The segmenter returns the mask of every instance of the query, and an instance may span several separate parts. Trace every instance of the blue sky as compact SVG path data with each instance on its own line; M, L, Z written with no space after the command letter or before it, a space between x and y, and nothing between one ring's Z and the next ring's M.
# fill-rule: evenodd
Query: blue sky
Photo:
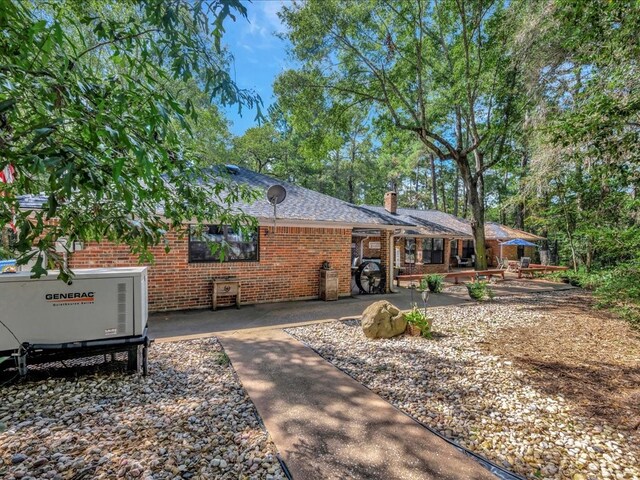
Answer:
M235 61L231 69L232 77L240 88L252 89L262 98L265 110L274 101L272 87L273 81L279 73L290 66L286 55L285 42L276 37L275 33L280 33L285 29L278 18L277 13L285 0L255 0L251 3L246 2L248 20L239 17L236 22L230 21L225 22L226 31L223 37L223 42L234 56ZM231 132L237 135L241 135L249 128L257 125L255 118L256 111L243 108L241 116L237 113L237 107L223 109L232 123Z

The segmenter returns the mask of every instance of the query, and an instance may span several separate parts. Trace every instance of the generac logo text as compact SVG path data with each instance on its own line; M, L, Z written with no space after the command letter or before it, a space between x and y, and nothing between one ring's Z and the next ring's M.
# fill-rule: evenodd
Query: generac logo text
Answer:
M91 291L87 292L81 292L59 293L49 293L45 294L45 299L49 301L71 300L82 299L93 299L95 294Z

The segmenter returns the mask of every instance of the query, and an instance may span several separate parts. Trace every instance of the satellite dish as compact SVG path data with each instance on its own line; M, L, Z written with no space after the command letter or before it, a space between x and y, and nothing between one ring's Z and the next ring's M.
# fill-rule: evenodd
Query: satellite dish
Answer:
M276 184L268 188L266 196L268 201L273 207L274 213L273 212L274 218L273 232L275 233L276 227L277 209L277 205L281 203L285 200L286 196L286 190L282 185Z
M267 191L267 199L271 205L276 205L282 203L286 197L286 190L282 185L276 184L270 187Z

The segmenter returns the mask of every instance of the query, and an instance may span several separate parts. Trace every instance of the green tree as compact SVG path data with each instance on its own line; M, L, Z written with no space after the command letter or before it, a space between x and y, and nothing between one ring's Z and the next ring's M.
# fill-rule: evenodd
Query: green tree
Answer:
M513 102L517 92L518 65L513 62L509 51L510 26L504 2L447 0L432 2L424 0L343 2L339 0L307 1L283 9L282 18L289 28L287 36L302 67L290 75L297 77L290 83L302 96L310 97L326 91L339 104L366 110L396 130L411 132L424 146L441 160L454 162L464 183L472 215L472 227L475 239L478 268L486 268L484 228L485 216L484 173L501 161L504 145L518 118Z
M519 19L518 48L526 62L528 95L534 100L531 116L530 172L523 185L530 212L537 212L533 221L561 241L561 255L577 268L582 265L588 269L612 266L627 261L637 261L640 242L640 203L637 193L640 187L640 155L637 148L640 138L640 81L638 61L640 42L637 33L640 28L640 7L637 2L580 1L555 0L524 5Z
M239 164L243 165L260 173L270 173L280 164L286 162L288 153L286 142L281 133L270 123L266 123L257 127L250 128L241 136L235 138L233 142L234 148L234 156Z
M0 2L0 133L0 170L10 163L16 169L16 181L11 184L0 184L0 225L15 221L18 231L14 247L23 262L36 255L35 276L45 272L42 253L50 249L59 237L85 241L105 238L127 244L144 259L150 259L149 247L162 242L168 228L180 229L183 222L212 220L237 225L251 223L251 219L230 209L232 201L252 194L242 189L231 190L228 196L221 196L225 181L216 178L213 184L199 181L212 173L202 168L212 160L203 161L202 146L188 137L198 129L198 114L202 114L202 94L210 102L254 106L260 103L253 93L238 89L229 76L226 57L219 47L225 20L246 16L246 10L239 0L186 1L141 0L123 3L112 0L90 2L6 0ZM48 196L45 210L20 210L18 195L44 193ZM198 102L180 92L180 81L189 89L199 89Z
M310 186L323 192L353 203L377 203L384 193L385 185L385 176L380 170L380 165L375 158L377 150L373 140L374 133L365 111L350 109L336 102L325 92L308 90L303 93L296 90L297 76L295 72L285 72L276 79L274 90L278 98L279 113L287 126L286 134L290 145L294 145L297 152L296 161L299 165L297 170L304 173Z

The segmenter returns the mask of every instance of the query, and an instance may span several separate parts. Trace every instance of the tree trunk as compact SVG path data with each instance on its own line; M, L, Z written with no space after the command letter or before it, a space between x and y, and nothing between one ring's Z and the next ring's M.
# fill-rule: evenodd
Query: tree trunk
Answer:
M438 196L437 187L436 174L435 159L435 155L431 154L430 156L431 178L433 208L438 211Z
M471 228L474 239L476 260L475 265L476 270L483 270L487 269L486 247L485 236L485 208L483 195L483 178L482 173L472 174L467 157L461 156L455 159L466 187L469 204L472 214Z
M484 176L480 173L477 177L477 186L476 190L483 207L482 212L484 213L485 188L484 181ZM476 162L475 171L477 172L481 172L484 164L484 153L478 150L475 150L475 164Z
M463 203L463 209L462 218L466 218L467 216L468 208L469 204L468 191L466 186L463 181L464 192Z
M429 171L430 170L428 165L425 165L424 172L424 191L427 192L429 191L430 182ZM425 201L424 201L426 208L430 208L433 209L434 207L432 201L429 194L425 192Z
M485 236L484 203L479 196L478 191L479 185L475 184L471 190L469 197L473 218L471 222L472 232L474 237L475 245L476 259L475 266L476 270L483 270L487 269L486 247Z
M454 200L453 215L457 217L459 213L459 189L460 187L459 182L460 178L458 173L456 173L455 181L454 196Z
M523 200L518 200L516 207L516 228L523 230L525 229L525 205ZM528 162L527 152L522 155L521 164L521 169L519 183L521 192L524 184L526 173L525 173Z

